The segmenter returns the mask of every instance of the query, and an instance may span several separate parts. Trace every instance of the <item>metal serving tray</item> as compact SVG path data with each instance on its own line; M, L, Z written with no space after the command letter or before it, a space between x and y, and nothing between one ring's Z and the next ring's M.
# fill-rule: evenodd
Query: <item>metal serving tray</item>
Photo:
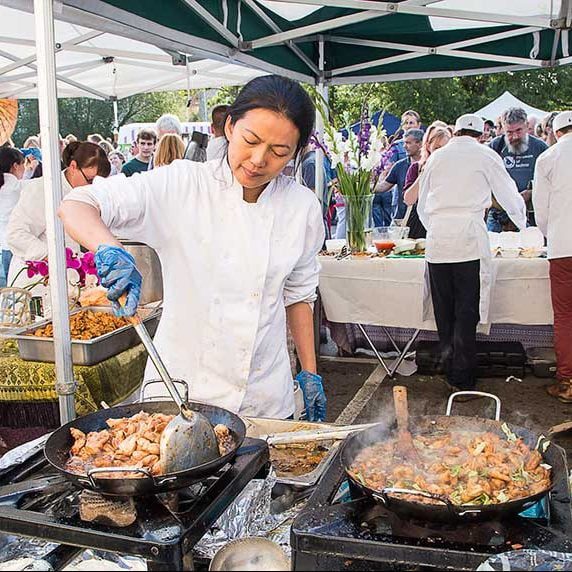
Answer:
M140 343L139 337L132 325L127 325L107 334L88 340L72 340L71 346L72 350L72 360L74 365L83 365L87 366L96 364L135 346ZM31 335L34 331L45 326L53 320L47 319L18 330L9 337L18 341L19 354L22 359L31 361L54 362L54 341L52 337L38 337ZM156 332L161 313L161 308L153 309L139 308L139 314L152 337ZM111 307L85 307L71 312L72 315L84 310L90 310L103 313L112 313Z
M275 433L305 431L316 429L326 429L330 428L334 429L336 426L332 424L318 423L304 421L288 420L280 420L268 418L247 417L243 418L247 427L247 436L255 438ZM321 444L329 448L328 452L322 460L311 472L298 476L277 476L277 482L283 484L302 489L315 485L332 461L342 441L326 441Z

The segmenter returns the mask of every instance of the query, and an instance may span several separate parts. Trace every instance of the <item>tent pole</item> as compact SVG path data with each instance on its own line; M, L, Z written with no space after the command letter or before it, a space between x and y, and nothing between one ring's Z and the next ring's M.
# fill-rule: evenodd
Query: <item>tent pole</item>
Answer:
M62 198L61 170L59 144L58 106L57 102L53 8L52 0L34 0L35 28L37 47L38 95L42 146L46 228L50 274L50 289L54 335L56 381L55 386L59 399L60 422L64 424L75 418L74 383L71 352L64 230L56 212Z
M324 198L322 190L324 186L324 160L323 151L318 147L315 152L315 189L320 203L323 203ZM324 42L323 37L319 37L319 67L318 92L323 99L327 102L328 96L328 89L324 82L324 70L325 66L324 49ZM324 126L321 114L316 112L316 131L319 138L323 140L324 130Z

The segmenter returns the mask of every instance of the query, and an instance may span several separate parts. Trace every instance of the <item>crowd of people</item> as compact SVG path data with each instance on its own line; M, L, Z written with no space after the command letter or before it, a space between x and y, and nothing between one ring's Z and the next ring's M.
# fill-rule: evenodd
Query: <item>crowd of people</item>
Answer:
M395 224L410 226L410 238L424 238L426 233L417 216L416 205L419 186L415 184L432 152L446 144L453 137L453 126L438 120L425 127L419 113L414 110L406 110L401 117L401 128L387 140L372 208L373 224L376 228ZM516 184L527 205L527 219L529 225L535 225L534 207L531 200L536 161L545 150L557 142L553 129L553 122L557 112L549 113L541 120L534 116L528 116L523 108L509 108L495 121L483 118L483 132L478 140L492 149L502 158L507 171ZM335 173L331 172L326 163L324 177L330 187L323 190L325 208L326 232L330 238L344 238L346 233L345 220L345 207L341 196L336 188ZM514 231L518 228L493 198L493 205L487 211L487 229L493 232ZM314 185L304 176L304 181L311 189Z
M61 140L63 203L59 210L66 229L66 244L76 252L81 246L94 251L99 275L117 309L119 296L127 293L126 315L136 310L142 279L130 254L123 249L116 236L142 241L157 249L163 263L166 301L157 341L174 376L197 381L189 386L191 398L223 405L245 414L286 417L293 413L292 386L285 337L287 317L302 367L298 378L311 419L325 418L325 397L314 354L312 312L319 272L316 256L327 236L345 237L343 197L337 192L335 174L325 167L323 189L315 189L316 156L309 143L316 110L299 85L275 75L249 81L233 104L212 109L211 137L206 147L200 132L185 143L179 118L169 114L158 119L154 129L140 129L128 157L97 133L80 142L72 134ZM475 331L479 321L486 322L491 282L489 232L516 230L537 224L548 240L559 376L550 394L572 403L572 294L572 248L566 234L572 220L568 184L570 167L564 158L572 138L572 112L552 113L541 121L528 117L523 109L510 108L495 123L472 114L461 116L453 126L438 120L425 128L416 110L403 112L401 128L387 143L374 188L373 217L375 226L408 225L413 238L427 238L427 275L449 383L456 388L474 388L476 365ZM7 286L27 260L40 260L47 256L40 139L30 136L22 149L0 147L0 238L2 250L0 285ZM180 352L180 335L191 324L201 324L201 331L186 334L189 351ZM302 186L289 175L299 164ZM180 296L183 284L193 289L193 296ZM232 330L231 346L219 343ZM314 194L324 197L321 211Z

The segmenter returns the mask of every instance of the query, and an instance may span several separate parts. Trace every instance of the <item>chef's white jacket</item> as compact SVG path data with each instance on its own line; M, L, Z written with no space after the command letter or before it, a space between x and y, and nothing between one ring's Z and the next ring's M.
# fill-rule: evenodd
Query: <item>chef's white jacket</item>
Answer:
M315 301L319 272L317 254L323 245L324 233L320 205L313 192L282 175L270 182L255 204L243 201L243 190L224 161L201 163L182 160L129 178L121 175L106 179L97 178L92 186L73 190L66 198L98 205L104 222L116 235L148 244L156 250L162 262L164 286L164 310L155 341L171 375L188 383L190 399L215 404L245 415L286 418L294 412L293 382L287 350L285 307L298 302ZM146 379L159 378L153 364L147 363ZM152 390L167 395L161 384L155 384Z
M44 189L44 178L36 178L23 183L19 201L11 213L7 228L6 241L14 256L11 263L10 268L8 284L24 265L26 260L41 260L47 257L48 253L46 230ZM73 190L62 171L61 176L62 192L64 196ZM75 252L79 252L81 247L66 234L64 243ZM30 283L24 272L19 278L16 285Z
M559 139L557 143L542 154L537 160L533 188L532 196L537 226L547 238L548 258L552 259L567 257L572 257L572 134L567 134Z
M4 183L0 189L0 248L3 250L9 250L6 238L8 221L12 212L19 200L22 186L22 181L15 176L9 173L4 173Z
M492 279L490 260L491 255L488 234L484 220L485 210L491 206L491 192L519 229L526 229L526 213L525 204L514 182L508 174L500 157L489 147L468 136L452 137L448 144L431 155L421 175L418 208L419 217L427 230L426 260L431 263L456 263L477 260L481 262L480 318L482 323L487 323Z

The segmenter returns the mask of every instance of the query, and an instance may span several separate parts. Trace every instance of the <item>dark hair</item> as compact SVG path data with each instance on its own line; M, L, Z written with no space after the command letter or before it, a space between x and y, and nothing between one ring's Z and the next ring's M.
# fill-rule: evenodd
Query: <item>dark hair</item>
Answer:
M494 129L495 125L493 121L492 120L483 118L485 126L486 125L490 125L488 126L492 129Z
M253 109L266 109L282 115L288 119L296 126L300 135L294 158L297 159L301 150L305 148L313 131L315 118L315 107L309 95L296 81L277 75L269 75L256 78L250 81L243 87L233 104L229 108L227 114L233 125Z
M419 142L423 141L424 134L423 130L414 128L411 128L404 132L403 138L410 136L417 140Z
M229 107L228 105L219 105L214 107L211 113L211 115L213 126L216 130L221 131L224 129L224 124L227 114Z
M557 130L558 133L566 134L572 132L572 125L567 125Z
M157 135L155 131L153 129L149 128L141 128L137 134L136 141L138 142L141 140L150 140L154 143L158 142L157 141Z
M69 167L72 160L76 162L79 168L97 167L97 173L99 176L106 177L111 173L111 167L107 155L104 149L95 143L83 141L84 142L73 142L68 144L64 149L62 153L62 161L65 167Z
M0 150L0 187L4 185L5 182L4 177L4 173L9 173L14 163L21 165L24 161L24 156L18 149L11 147L2 147Z
M457 136L469 136L475 138L479 138L482 136L482 132L477 131L469 129L462 129L457 131L454 135Z

